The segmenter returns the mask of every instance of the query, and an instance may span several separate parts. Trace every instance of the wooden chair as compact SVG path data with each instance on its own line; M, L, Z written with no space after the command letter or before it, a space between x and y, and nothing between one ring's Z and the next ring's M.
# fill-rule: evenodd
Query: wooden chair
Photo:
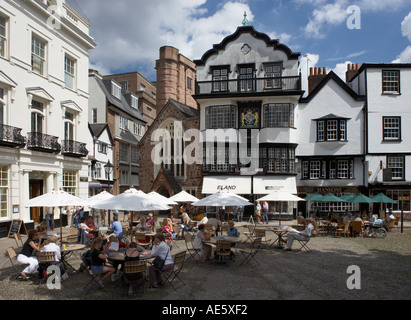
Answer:
M352 235L354 236L358 233L359 235L363 235L364 233L364 227L362 221L351 221L352 230Z
M271 240L266 237L266 230L264 229L260 229L256 228L255 231L255 238L259 238L261 240L261 244L268 244Z
M143 247L147 247L151 245L151 239L148 237L143 233L136 232L134 235L136 241L139 245Z
M318 226L316 221L315 220L311 220L311 222L314 228L314 235L320 236L320 235L324 236L326 233L326 231L324 227L322 226Z
M216 248L215 253L219 260L218 264L225 264L224 259L228 257L228 260L230 260L231 256L231 244L233 244L229 241L219 240L216 243Z
M127 262L124 264L124 268L123 279L124 283L130 286L134 289L134 287L138 286L142 287L143 291L143 296L145 292L145 282L147 266L147 262L145 261L136 261L134 262Z
M78 229L76 228L70 228L70 230L69 234L72 235L77 235L78 233Z
M39 267L41 267L45 269L43 273L44 274L39 274L39 280L40 278L39 285L39 289L43 281L47 281L48 277L52 274L49 274L47 270L51 263L55 262L55 252L37 252L36 255L37 258L39 263Z
M16 274L15 280L16 279L20 276L20 273L25 269L28 264L24 264L22 265L17 262L17 255L14 249L14 248L11 247L6 250L6 253Z
M63 242L66 244L75 244L77 243L78 235L78 229L76 233L77 234L69 234L66 239L65 241L63 238Z
M395 223L397 219L397 218L390 220L390 222L387 228L389 232L393 231L393 228L395 228Z
M186 233L185 232L184 236L187 252L189 254L186 260L187 261L191 259L193 259L198 255L201 250L199 249L194 248L192 242L192 238L190 234Z
M261 239L259 238L253 240L252 247L250 248L245 248L237 250L242 254L242 255L244 258L240 265L247 263L252 267L253 267L252 263L250 262L255 261L259 266L259 262L255 259L256 254L259 252L261 245Z
M168 282L173 288L175 291L177 287L174 287L173 283L175 279L178 279L184 286L185 284L179 276L179 274L183 268L184 266L186 251L182 251L182 252L177 253L174 258L174 265L172 270L161 271L164 276L164 282Z
M297 215L296 219L297 221L297 225L303 225L302 218L301 216Z
M343 222L343 218L342 217L338 217L337 220L337 227L342 226L344 226Z
M253 242L255 238L255 226L250 224L249 226L248 224L248 231L243 232L243 234L248 238L243 242L249 242L247 241Z

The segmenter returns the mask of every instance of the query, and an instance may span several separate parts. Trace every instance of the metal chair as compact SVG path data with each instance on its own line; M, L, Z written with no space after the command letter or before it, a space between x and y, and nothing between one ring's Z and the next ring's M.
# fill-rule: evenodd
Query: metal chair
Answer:
M187 259L185 260L187 261L191 259L193 259L198 255L201 250L202 249L197 249L193 247L191 234L185 233L184 236L184 238L186 246L186 250L189 255Z
M37 258L39 263L39 290L43 281L47 281L47 280L50 275L47 270L48 268L51 264L56 262L55 259L55 252L37 252L36 255Z
M253 237L261 239L261 243L264 244L268 244L271 240L266 237L266 230L264 229L258 229L256 228L254 232L255 232L255 236Z
M248 225L248 231L243 232L243 234L248 238L244 241L246 242L251 241L249 242L253 242L255 238L255 226L253 225Z
M17 261L17 255L14 249L14 248L11 247L6 250L7 255L16 274L15 280L16 279L17 279L26 267L29 264L19 264Z
M172 270L161 271L165 278L164 282L168 282L173 288L175 291L177 287L174 287L173 282L177 278L184 286L185 284L179 276L179 274L183 268L184 266L186 251L182 251L182 252L177 253L174 258L174 266Z
M146 270L147 262L145 261L136 261L134 262L127 262L124 264L124 268L123 279L124 283L134 288L138 285L142 287L143 291L143 296L145 292L145 286Z
M311 252L311 250L308 246L308 244L307 246L308 243L311 239L311 237L309 237L305 240L298 240L297 238L297 240L301 246L297 251L299 252L304 249L305 250L308 252Z
M150 246L151 244L151 239L148 237L143 233L135 232L134 236L136 240L136 241L140 246L145 247L145 248Z
M256 254L259 252L261 245L261 239L259 238L253 240L252 247L250 248L239 249L238 251L242 254L244 258L240 265L241 265L245 263L251 264L250 265L252 268L253 266L251 262L254 260L259 266L259 262L255 259Z

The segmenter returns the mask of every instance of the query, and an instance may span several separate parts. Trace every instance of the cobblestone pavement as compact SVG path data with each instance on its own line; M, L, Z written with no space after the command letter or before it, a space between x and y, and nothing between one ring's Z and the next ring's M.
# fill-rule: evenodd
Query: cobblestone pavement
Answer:
M1 299L12 300L117 300L133 299L164 300L297 300L345 300L394 299L411 300L411 230L407 227L402 235L399 231L390 232L385 239L367 238L360 237L350 238L326 236L315 237L309 242L310 252L297 251L285 252L280 249L263 247L256 257L259 264L254 267L247 265L240 265L242 256L238 252L235 259L227 265L218 265L214 261L203 263L191 260L186 262L180 275L185 284L179 286L176 290L167 285L159 289L149 289L146 282L145 292L136 292L134 296L128 296L124 285L107 281L104 289L93 289L86 295L83 289L89 279L86 272L76 272L63 282L60 290L51 290L44 286L39 287L36 281L16 281L11 273L10 262L3 254L0 259L0 285ZM360 277L356 283L361 288L351 290L346 286L352 275L347 269L353 265L359 267ZM3 253L8 246L16 246L14 239L0 239L0 247ZM185 249L185 241L179 240L172 250L173 254ZM72 256L70 262L76 267L80 266L80 257ZM267 232L267 238L275 239L273 232ZM236 249L248 246L240 243ZM299 243L295 242L293 248L297 248ZM240 226L240 232L246 229ZM240 235L244 241L244 235Z

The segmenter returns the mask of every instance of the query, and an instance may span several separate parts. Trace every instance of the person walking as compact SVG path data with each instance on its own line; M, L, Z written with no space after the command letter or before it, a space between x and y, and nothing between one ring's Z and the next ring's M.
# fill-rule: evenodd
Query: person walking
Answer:
M262 219L264 224L264 220L265 221L267 225L268 223L268 214L269 206L267 202L268 201L264 201L262 208Z

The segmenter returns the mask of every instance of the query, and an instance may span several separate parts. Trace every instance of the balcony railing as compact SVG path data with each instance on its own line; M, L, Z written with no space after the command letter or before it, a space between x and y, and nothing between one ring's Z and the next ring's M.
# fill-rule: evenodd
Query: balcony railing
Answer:
M196 89L196 95L207 94L222 94L233 93L237 94L260 93L271 93L289 91L297 91L301 90L300 76L295 76L291 77L283 77L240 79L216 81L203 81L197 82Z
M27 148L30 149L44 152L55 153L55 154L60 153L61 149L61 145L58 142L58 137L53 136L37 132L30 132L29 134L28 132L28 137Z
M86 144L84 143L79 142L70 140L63 140L62 143L62 150L61 152L63 155L75 157L85 157L87 156L89 152L86 148Z
M24 147L26 143L26 138L21 135L21 133L22 129L6 125L0 124L0 145L4 146L8 146L18 148L24 148Z

